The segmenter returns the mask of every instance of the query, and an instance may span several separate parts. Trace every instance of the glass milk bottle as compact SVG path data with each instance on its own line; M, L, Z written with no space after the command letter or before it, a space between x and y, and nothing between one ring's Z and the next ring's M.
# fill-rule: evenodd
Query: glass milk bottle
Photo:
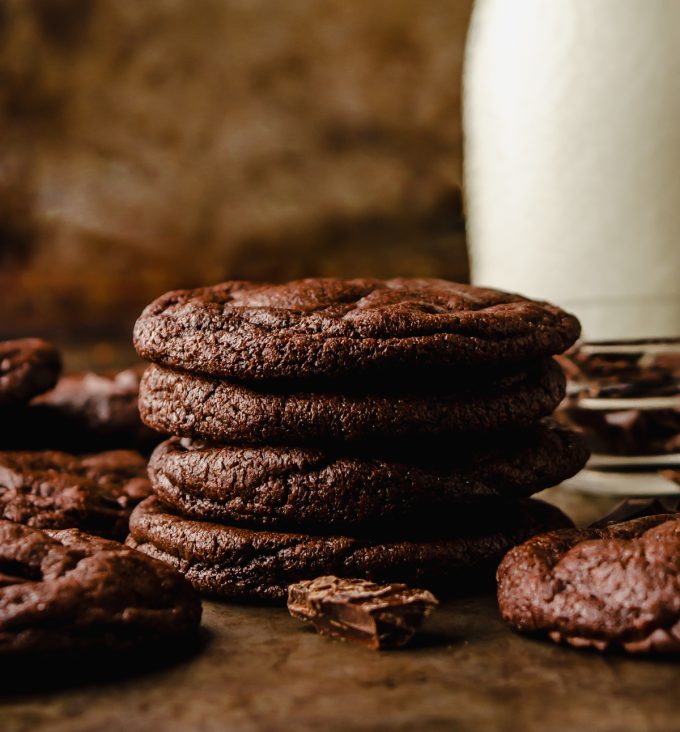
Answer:
M554 301L579 315L587 340L623 340L641 338L668 338L680 335L680 0L477 0L469 33L464 84L465 176L472 281Z

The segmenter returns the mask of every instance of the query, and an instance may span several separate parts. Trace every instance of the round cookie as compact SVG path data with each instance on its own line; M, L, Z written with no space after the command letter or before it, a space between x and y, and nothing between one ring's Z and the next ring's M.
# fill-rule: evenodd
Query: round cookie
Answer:
M512 550L504 559L498 570L498 599L503 618L519 631L546 633L555 641L602 650L618 648L633 653L650 651L680 653L680 514L661 514L595 528L556 531L537 536Z
M34 452L0 452L0 518L43 529L77 528L92 534L122 539L126 536L128 517L133 507L151 492L146 470L146 461L137 453L130 451L113 451L81 457L54 451Z
M0 655L9 655L97 649L125 650L159 640L186 636L199 626L201 611L200 602L190 585L177 573L166 565L120 544L88 535L73 529L46 532L0 519Z
M435 368L521 363L562 352L580 335L579 321L553 305L532 301L517 295L434 279L327 279L300 280L278 285L234 281L200 289L168 292L147 307L135 325L134 342L140 356L165 366L203 374L249 380L317 377L417 369L427 374Z
M507 427L527 426L552 412L564 396L565 380L563 372L554 360L547 359L510 374L459 386L453 385L446 391L428 391L423 388L408 394L349 391L342 392L300 391L295 388L274 390L270 383L265 390L249 385L187 374L152 365L145 372L140 388L140 412L144 423L160 432L215 441L248 444L287 444L336 440L349 441L363 439L494 431Z
M15 427L7 441L7 446L16 449L32 449L43 448L82 452L127 448L148 451L160 441L160 436L143 424L139 416L138 401L139 384L145 364L114 372L101 373L89 372L69 374L61 377L54 388L32 400L30 405L14 414Z
M513 508L503 507L503 528L485 532L478 527L453 537L403 540L372 540L341 536L322 536L254 530L187 519L171 513L153 496L135 508L130 519L130 545L179 569L196 588L204 592L225 597L284 602L289 584L323 575L364 578L376 581L398 581L450 594L465 591L489 578L503 555L510 547L541 531L570 525L569 520L554 506L530 499L518 501Z
M217 446L172 438L156 448L148 467L154 493L181 515L198 519L325 532L360 527L384 528L417 522L428 525L444 516L449 524L457 518L464 522L468 507L494 507L489 501L527 496L565 480L583 467L589 454L578 435L555 426L541 425L522 431L515 431L476 441L462 439L386 445L369 451L330 446L323 448Z
M35 338L0 341L0 407L12 406L28 402L32 397L49 389L56 383L61 367L60 355L54 346L43 340Z

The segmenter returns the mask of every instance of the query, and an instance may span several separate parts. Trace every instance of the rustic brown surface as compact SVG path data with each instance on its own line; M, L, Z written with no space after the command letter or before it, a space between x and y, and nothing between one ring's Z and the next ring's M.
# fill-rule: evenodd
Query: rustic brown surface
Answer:
M675 689L678 676L678 662L626 658L575 651L513 634L500 620L493 595L446 602L433 617L421 644L412 650L378 653L321 638L282 610L205 602L204 626L211 632L206 648L192 660L165 670L128 680L53 693L10 698L0 702L0 728L2 732L69 731L182 732L224 730L473 730L477 731L586 730L590 732L677 729L680 699ZM602 514L612 500L593 502L558 492L559 501L577 509L572 514L588 520Z

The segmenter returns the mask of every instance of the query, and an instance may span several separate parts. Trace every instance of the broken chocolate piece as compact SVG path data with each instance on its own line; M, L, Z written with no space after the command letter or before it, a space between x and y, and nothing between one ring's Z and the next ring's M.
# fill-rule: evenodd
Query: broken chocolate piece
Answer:
M570 381L578 385L582 395L594 398L627 398L677 395L680 391L680 345L677 340L657 341L652 340L614 343L588 343L580 344L558 358Z
M661 499L657 498L647 499L638 498L640 499L628 499L623 501L615 506L612 511L597 521L591 524L589 528L602 528L613 523L618 523L640 518L677 512L679 508L680 499L676 498L667 498Z
M334 638L356 642L375 650L400 647L406 644L439 602L429 591L409 588L406 584L379 584L359 579L343 579L333 576L325 576L290 585L288 593L288 608L291 615L305 621L312 622L318 632Z
M680 408L642 410L637 408L610 410L596 410L578 406L578 401L573 398L560 409L557 415L558 421L568 427L581 433L593 453L622 456L671 455L680 452Z

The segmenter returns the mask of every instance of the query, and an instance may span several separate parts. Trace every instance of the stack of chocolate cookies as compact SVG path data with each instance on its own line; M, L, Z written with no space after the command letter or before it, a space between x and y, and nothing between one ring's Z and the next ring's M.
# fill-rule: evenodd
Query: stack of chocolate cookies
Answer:
M147 307L135 326L135 345L141 356L153 362L141 379L139 410L146 425L172 436L155 450L149 466L154 494L132 511L129 544L180 569L199 590L231 598L283 600L290 583L323 575L406 582L441 591L459 591L490 577L506 550L543 530L571 525L556 508L527 497L574 474L584 465L588 452L575 434L542 421L564 397L565 378L552 356L568 348L580 333L577 319L558 308L505 293L437 280L361 280L311 279L274 286L235 281L201 289L168 293Z

